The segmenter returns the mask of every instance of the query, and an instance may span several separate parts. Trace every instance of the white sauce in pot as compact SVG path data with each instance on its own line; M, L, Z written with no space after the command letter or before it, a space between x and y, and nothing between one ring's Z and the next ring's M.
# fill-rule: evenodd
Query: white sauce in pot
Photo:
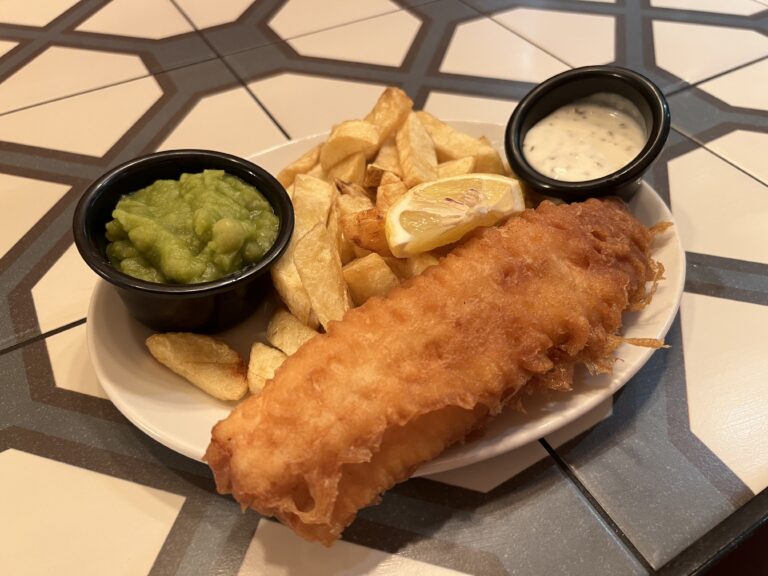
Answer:
M574 101L556 110L535 124L526 134L523 144L523 154L530 165L540 173L554 179L571 182L584 181L602 177L617 171L628 163L641 151L647 140L647 136L643 118L636 106L627 99L616 94L599 93Z

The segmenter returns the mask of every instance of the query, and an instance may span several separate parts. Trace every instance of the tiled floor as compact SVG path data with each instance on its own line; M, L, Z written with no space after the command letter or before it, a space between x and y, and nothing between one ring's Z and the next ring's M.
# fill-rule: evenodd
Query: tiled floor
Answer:
M690 572L768 513L758 495L768 487L768 394L768 225L768 2L745 0L221 0L50 0L42 1L0 0L0 519L0 574L633 574ZM420 106L443 118L503 124L517 103L536 82L574 66L614 62L644 72L668 94L674 125L665 152L648 179L672 209L688 258L686 292L668 343L617 396L558 434L487 462L400 485L350 527L343 543L329 550L303 543L278 524L239 512L233 501L216 495L207 468L158 445L127 422L106 398L87 358L84 318L96 279L74 250L70 229L74 205L87 184L111 166L148 151L185 147L213 148L245 157L286 141L324 131L340 120L363 116L386 84L402 85Z

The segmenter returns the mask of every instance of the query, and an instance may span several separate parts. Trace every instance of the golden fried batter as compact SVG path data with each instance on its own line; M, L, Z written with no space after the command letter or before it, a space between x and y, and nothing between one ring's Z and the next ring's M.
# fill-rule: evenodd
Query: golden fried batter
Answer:
M584 203L558 206L546 202L499 227L484 230L449 254L442 262L396 288L383 298L374 297L329 326L328 334L314 337L286 361L260 395L242 402L227 419L216 425L206 456L221 493L231 493L243 505L276 517L306 538L332 545L360 508L375 502L383 491L408 478L415 468L460 440L494 414L529 381L568 389L576 363L584 363L594 371L610 370L623 310L644 301L646 281L652 280L656 269L648 253L652 234L615 201L590 200Z

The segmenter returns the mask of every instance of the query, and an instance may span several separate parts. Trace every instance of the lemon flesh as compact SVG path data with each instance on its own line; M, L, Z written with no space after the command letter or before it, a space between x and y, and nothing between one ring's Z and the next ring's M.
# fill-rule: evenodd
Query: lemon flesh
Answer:
M493 225L501 219L513 213L524 210L524 197L518 181L512 178L491 174L468 174L424 183L413 187L388 209L385 225L386 236L391 252L397 257L406 257L418 254L458 241L466 234L477 227Z

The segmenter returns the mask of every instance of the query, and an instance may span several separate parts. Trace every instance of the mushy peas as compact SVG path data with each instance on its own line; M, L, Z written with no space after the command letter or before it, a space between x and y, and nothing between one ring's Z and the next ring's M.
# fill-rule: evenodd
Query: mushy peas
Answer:
M212 281L237 271L261 259L273 244L277 236L279 221L268 201L256 188L221 170L206 170L198 174L183 174L179 180L159 180L145 188L122 197L111 215L115 218L106 225L107 253L110 263L123 273L149 282L184 284Z

